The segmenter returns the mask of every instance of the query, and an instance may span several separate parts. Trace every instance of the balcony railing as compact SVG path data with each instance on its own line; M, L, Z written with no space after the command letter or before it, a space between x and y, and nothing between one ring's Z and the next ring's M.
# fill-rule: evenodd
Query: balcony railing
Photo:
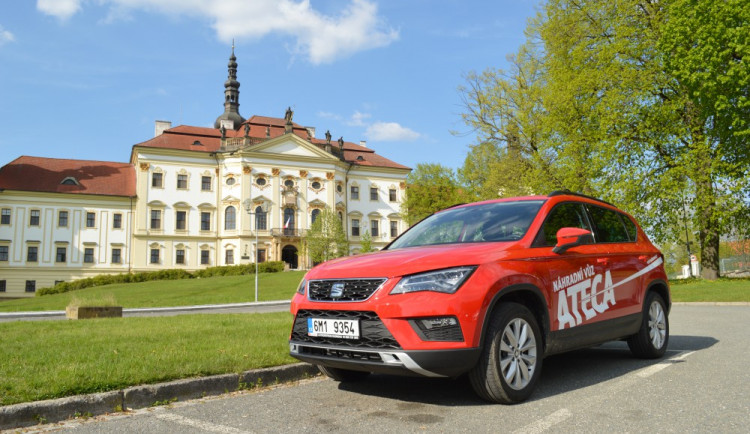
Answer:
M271 235L275 237L300 237L304 235L304 230L295 228L275 228L271 230Z

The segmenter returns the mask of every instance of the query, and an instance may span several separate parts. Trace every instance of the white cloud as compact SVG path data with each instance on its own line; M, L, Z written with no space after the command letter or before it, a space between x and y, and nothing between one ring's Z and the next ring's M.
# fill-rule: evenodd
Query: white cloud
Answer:
M137 9L156 12L166 15L186 15L208 19L219 39L227 43L234 39L255 41L271 33L286 35L294 39L291 50L293 54L302 54L313 64L331 63L341 57L346 57L358 52L388 45L398 39L399 32L389 27L377 13L377 5L369 0L353 0L336 15L325 15L313 9L309 0L99 0L103 3L108 3L116 13L110 13L105 22L123 14L128 9ZM80 9L82 0L38 0L37 8L44 13L67 19Z
M62 20L66 20L80 10L81 6L81 0L37 0L37 10L46 14L54 16Z
M375 122L366 129L365 134L368 140L381 141L412 141L420 138L420 134L395 122Z
M342 117L339 115L335 113L321 111L317 113L318 116L324 119L330 119L338 121L341 121Z
M5 30L1 24L0 27L0 46L4 45L4 44L9 42L13 42L15 39L14 35L9 31Z
M346 123L347 125L352 126L367 126L365 120L370 118L372 116L366 113L362 113L356 110L352 115L350 119Z

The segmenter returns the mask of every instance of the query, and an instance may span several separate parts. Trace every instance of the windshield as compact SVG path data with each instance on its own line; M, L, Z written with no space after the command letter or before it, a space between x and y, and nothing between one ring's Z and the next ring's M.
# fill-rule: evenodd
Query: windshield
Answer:
M525 234L544 201L540 200L527 200L525 201L503 202L490 203L451 209L434 214L417 224L392 243L388 249L440 244L484 242L516 241L522 238Z

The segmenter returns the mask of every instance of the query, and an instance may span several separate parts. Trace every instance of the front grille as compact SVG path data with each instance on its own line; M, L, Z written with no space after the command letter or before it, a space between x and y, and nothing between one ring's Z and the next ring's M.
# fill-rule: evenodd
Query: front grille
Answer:
M365 311L316 310L299 310L295 319L291 339L292 341L318 344L333 345L343 347L385 349L400 349L401 347L384 325L376 313ZM349 339L326 337L314 337L308 336L307 317L335 319L359 320L360 330L360 339Z
M347 279L315 280L310 281L308 287L308 298L313 301L338 301L342 302L363 301L369 298L386 280L384 277L377 279Z
M379 353L351 350L332 349L313 347L307 347L300 345L299 350L300 354L316 356L331 357L354 361L377 362L382 362L382 359Z

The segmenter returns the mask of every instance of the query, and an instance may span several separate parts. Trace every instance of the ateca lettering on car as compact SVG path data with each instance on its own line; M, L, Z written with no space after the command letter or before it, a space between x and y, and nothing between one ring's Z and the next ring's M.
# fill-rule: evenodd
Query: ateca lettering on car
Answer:
M501 199L457 206L436 213L410 228L382 251L328 261L308 271L290 305L294 320L289 343L291 356L317 365L323 373L338 381L362 380L371 373L444 377L456 377L466 373L478 395L491 402L512 403L526 399L535 388L545 356L623 338L636 356L651 358L661 357L667 349L669 333L668 315L671 303L662 257L630 215L601 200L565 191L548 195Z

